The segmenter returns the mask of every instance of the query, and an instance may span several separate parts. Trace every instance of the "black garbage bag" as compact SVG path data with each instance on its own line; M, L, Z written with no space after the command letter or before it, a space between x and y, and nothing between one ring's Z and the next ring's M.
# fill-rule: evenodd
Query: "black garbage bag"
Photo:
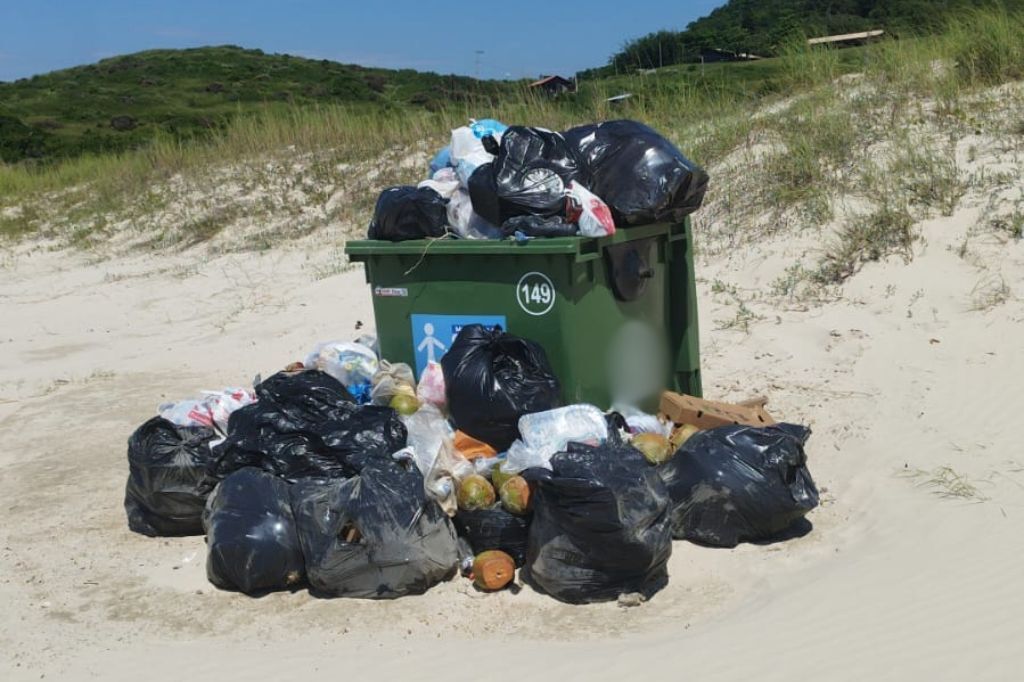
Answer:
M787 424L765 427L727 426L696 433L688 439L674 456L657 469L672 499L672 527L674 537L714 546L732 547L741 542L770 540L789 528L818 505L819 497L815 484L806 466L806 456L803 447L811 432L807 427Z
M435 501L426 498L421 474L412 463L389 460L372 460L367 462L360 475L345 481L302 481L292 486L292 501L310 585L317 595L385 599L421 593L454 574L459 560L456 535L450 521Z
M246 466L261 468L291 481L303 478L337 478L357 474L366 458L386 457L406 446L406 431L396 411L386 407L356 405L345 386L329 375L318 370L308 370L297 373L279 372L256 386L257 402L233 412L229 418L227 439L214 448L214 460L211 464L209 487L228 474Z
M201 518L208 492L201 485L212 455L208 444L217 436L212 429L205 427L179 427L160 417L154 417L139 427L129 439L127 454L129 470L124 503L129 527L132 531L150 536L201 535L203 531Z
M583 167L574 150L559 133L540 128L513 126L504 131L494 162L477 167L469 181L470 198L476 213L496 225L502 225L510 218L521 215L553 216L565 214L565 189L570 181L580 180L583 175Z
M288 483L270 473L247 466L233 473L220 482L209 497L203 518L208 548L206 568L209 581L219 588L253 594L279 589L290 589L299 586L304 580L304 564L291 507Z
M411 186L398 186L385 189L379 196L368 232L368 239L375 240L400 241L442 237L446 234L448 200L429 187L419 188Z
M501 226L501 231L504 237L513 237L517 231L527 236L544 238L549 237L565 237L577 235L579 231L578 226L565 220L565 218L558 216L546 217L531 215L511 217Z
M566 139L584 163L589 179L587 187L610 206L617 226L624 227L661 222L678 222L701 207L709 178L704 170L689 160L670 142L646 125L631 120L617 120L573 128L564 133Z
M520 568L526 561L529 528L532 515L515 515L505 510L499 504L492 508L469 511L460 509L452 520L459 536L466 539L475 555L488 550L500 550L510 555Z
M657 473L637 450L627 445L606 444L595 446L572 443L566 452L556 454L551 461L552 471L533 469L524 472L524 477L536 483L527 559L522 576L529 584L561 601L579 603L613 600L622 594L636 592L651 596L667 583L667 564L672 548L668 493Z
M560 405L560 385L551 368L544 350L538 343L506 333L499 328L488 328L481 325L469 325L464 327L441 360L449 408L457 428L503 452L519 437L518 420L522 415L554 409Z

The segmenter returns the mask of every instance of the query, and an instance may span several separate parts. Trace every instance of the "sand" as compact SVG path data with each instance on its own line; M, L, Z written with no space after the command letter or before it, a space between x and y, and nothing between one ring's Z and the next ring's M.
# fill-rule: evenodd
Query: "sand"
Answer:
M810 468L824 494L809 534L786 542L721 550L675 542L668 587L641 607L563 605L529 590L480 595L464 579L442 584L425 595L388 602L314 599L304 591L253 598L216 590L205 579L203 538L150 539L128 532L122 508L126 438L161 402L228 385L246 385L303 356L318 339L351 338L374 328L369 292L359 267L337 273L337 242L325 249L321 234L267 251L221 254L200 248L108 258L36 242L5 250L0 263L0 439L0 679L303 679L371 673L374 679L517 679L564 679L827 680L1016 680L1024 659L1024 456L1020 432L1024 370L1024 244L980 230L985 195L967 197L953 215L924 221L912 263L895 258L869 265L842 288L811 302L766 294L793 259L820 252L823 234L775 234L739 249L722 249L713 219L698 226L702 348L706 395L727 400L765 394L776 417L811 425ZM739 304L721 288L732 286L753 314L746 331L733 324Z

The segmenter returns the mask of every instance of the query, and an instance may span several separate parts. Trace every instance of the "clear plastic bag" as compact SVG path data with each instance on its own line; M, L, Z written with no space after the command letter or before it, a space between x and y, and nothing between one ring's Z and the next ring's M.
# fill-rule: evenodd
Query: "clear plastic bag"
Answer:
M371 403L377 405L389 405L392 399L397 395L402 394L416 397L416 386L414 374L410 366L404 363L391 363L383 359L379 364L378 369L371 381L373 387L371 393Z
M338 341L330 341L317 344L303 362L307 369L318 369L328 374L350 389L365 384L370 384L379 367L378 358L371 349L359 343Z
M413 414L401 418L408 432L407 441L409 446L413 451L415 462L422 475L426 478L431 470L445 440L450 440L453 436L453 430L439 410L433 405L425 404Z
M501 229L493 225L474 212L469 192L465 188L460 188L452 195L447 208L447 215L450 228L460 237L464 239L501 239L503 234Z
M570 441L595 445L603 443L608 439L608 426L603 412L593 405L578 404L547 411L525 415L519 419L520 439L514 442L508 451L507 461L502 467L503 471L511 473L531 468L551 469L550 460L555 454L565 449Z
M446 514L450 517L454 516L458 510L457 497L457 482L476 472L474 465L459 454L454 448L450 438L445 438L430 470L424 479L424 486L427 497L436 501Z

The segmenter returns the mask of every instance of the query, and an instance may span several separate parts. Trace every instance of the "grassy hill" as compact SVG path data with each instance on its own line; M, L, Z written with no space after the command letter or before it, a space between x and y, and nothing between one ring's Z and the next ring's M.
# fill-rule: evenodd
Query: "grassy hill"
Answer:
M510 87L507 83L477 81L471 78L405 70L378 69L225 46L178 50L153 50L103 60L97 63L0 84L0 161L13 162L35 158L73 157L88 152L118 151L136 147L161 133L180 139L200 136L224 126L239 113L264 108L340 103L372 109L406 107L430 109L471 98L487 99Z
M620 51L612 55L607 66L583 73L591 77L698 61L702 49L713 48L771 56L779 55L788 43L807 37L854 32L882 28L894 35L905 37L943 31L951 20L966 12L999 5L1010 10L1024 9L1024 0L730 0L722 6L679 31L664 30L629 41Z

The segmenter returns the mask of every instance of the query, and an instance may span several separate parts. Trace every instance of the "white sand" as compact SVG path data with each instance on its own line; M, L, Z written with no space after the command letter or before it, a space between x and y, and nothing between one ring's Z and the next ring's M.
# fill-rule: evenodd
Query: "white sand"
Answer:
M1024 404L1024 244L978 233L981 195L950 217L927 221L912 264L895 259L865 267L833 301L813 305L758 296L795 258L820 251L820 237L776 235L729 256L707 256L699 266L705 394L726 399L765 393L776 416L813 426L809 465L824 495L809 535L786 543L718 550L675 543L669 587L640 608L564 605L530 591L479 596L461 578L417 597L388 602L312 599L305 591L252 598L216 590L205 581L203 538L149 539L128 532L122 507L126 438L163 400L188 397L200 389L250 383L257 371L267 376L305 353L316 340L356 336L358 320L372 330L371 300L360 269L317 280L338 254L317 252L317 238L268 252L211 257L199 251L95 261L80 253L21 247L0 259L0 494L5 518L0 532L0 680L94 678L107 680L354 679L364 671L377 679L516 679L603 679L786 680L1018 680L1024 659L1024 455L1020 430ZM719 328L737 312L734 301L712 291L715 279L735 286L756 316L748 332ZM945 498L925 483L949 466L977 489L973 498ZM1008 299L987 310L975 309L1001 281ZM967 233L973 234L967 259L956 252Z

